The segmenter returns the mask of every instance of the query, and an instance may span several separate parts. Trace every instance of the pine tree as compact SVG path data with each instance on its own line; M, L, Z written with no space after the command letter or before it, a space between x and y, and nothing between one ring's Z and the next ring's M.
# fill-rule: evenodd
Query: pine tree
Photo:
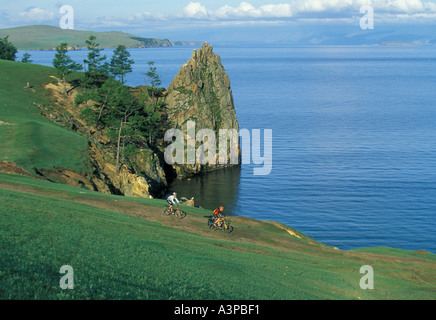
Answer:
M82 66L79 64L74 62L68 55L68 44L64 42L57 46L56 50L57 52L53 61L53 65L57 70L59 74L62 78L62 80L64 87L65 94L68 94L67 87L66 88L67 76L74 71L82 70Z
M105 49L99 48L100 44L96 42L96 36L91 35L86 41L87 47L89 51L85 62L88 66L87 75L90 81L92 86L99 86L107 78L108 72L109 67L106 61L106 56L100 53Z
M162 122L161 111L164 104L163 102L159 102L159 96L162 92L161 88L159 88L161 85L160 75L157 73L157 69L153 61L148 61L149 71L145 74L148 78L151 86L147 91L148 95L143 95L143 99L144 111L146 115L145 120L146 125L144 131L148 138L148 142L149 146L152 146L155 140L159 135L159 128Z
M159 74L157 74L157 68L153 65L155 64L152 60L147 63L149 66L149 71L145 74L149 79L151 87L149 90L150 94L151 97L154 103L157 103L157 99L156 97L158 93L158 87L161 86L161 82Z
M16 57L17 50L15 47L8 39L9 36L7 36L3 38L0 38L0 59L3 60L8 60L15 61Z
M30 54L26 52L27 53L24 53L23 57L21 61L21 62L26 63L30 63L34 62L30 59L31 55Z
M126 74L132 72L132 64L134 64L134 60L130 59L130 54L127 50L125 46L119 45L114 51L110 64L110 72L115 79L119 78L124 85Z
M151 87L155 89L161 86L161 82L159 74L157 74L156 70L158 69L154 66L156 62L150 61L147 63L149 66L149 70L146 74L150 81Z

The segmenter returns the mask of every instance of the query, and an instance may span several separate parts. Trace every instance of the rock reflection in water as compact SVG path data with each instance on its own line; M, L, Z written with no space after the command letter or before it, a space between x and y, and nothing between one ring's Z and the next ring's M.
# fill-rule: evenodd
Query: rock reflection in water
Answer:
M236 214L235 210L236 208L239 190L241 168L239 166L235 166L209 172L183 180L176 180L171 183L169 187L169 192L177 192L179 198L184 197L191 199L193 196L195 201L195 206L200 206L205 209L213 210L222 204L225 208L226 215L231 215Z

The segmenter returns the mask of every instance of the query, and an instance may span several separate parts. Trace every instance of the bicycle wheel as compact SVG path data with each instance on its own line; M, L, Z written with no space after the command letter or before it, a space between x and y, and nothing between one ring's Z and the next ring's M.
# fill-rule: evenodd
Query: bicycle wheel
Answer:
M212 230L216 231L217 229L217 228L216 224L209 220L209 228Z
M170 215L171 213L169 209L169 206L167 205L163 207L163 209L162 214L166 215Z
M231 233L233 230L233 226L226 224L225 224L222 229L224 233Z
M186 213L180 210L178 210L175 215L177 217L175 218L182 219L186 216Z

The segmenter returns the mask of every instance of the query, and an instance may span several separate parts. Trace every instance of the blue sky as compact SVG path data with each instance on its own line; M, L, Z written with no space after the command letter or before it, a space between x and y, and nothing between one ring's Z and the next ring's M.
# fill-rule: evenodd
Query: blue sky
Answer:
M242 41L292 42L327 43L354 40L362 42L385 40L399 40L436 43L436 0L265 0L230 1L226 0L201 0L197 1L171 0L152 1L144 0L72 0L68 1L58 0L30 0L10 1L2 0L0 7L0 28L37 24L45 24L59 26L59 21L62 15L59 10L62 5L70 5L74 10L74 29L102 31L114 30L129 32L142 36L168 38L173 40ZM364 32L360 27L359 22L364 14L359 11L363 5L370 5L374 10L374 30Z

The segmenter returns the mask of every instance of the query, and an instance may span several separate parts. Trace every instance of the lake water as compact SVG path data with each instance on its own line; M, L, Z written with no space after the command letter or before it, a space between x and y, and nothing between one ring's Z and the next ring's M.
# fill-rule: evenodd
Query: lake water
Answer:
M196 204L212 209L223 203L227 214L249 216L257 219L278 221L297 229L319 241L343 249L374 246L387 246L413 250L424 249L436 254L436 47L312 47L254 46L215 46L214 52L220 55L224 66L230 77L240 129L273 129L273 163L271 175L254 177L252 169L258 165L244 165L173 183L171 189L186 197L195 197ZM131 49L132 58L136 61L133 73L128 76L128 85L134 86L143 84L144 74L147 70L147 61L155 61L164 86L168 86L180 68L191 56L193 47ZM35 63L50 65L55 52L30 52ZM69 52L76 61L84 61L86 51Z

